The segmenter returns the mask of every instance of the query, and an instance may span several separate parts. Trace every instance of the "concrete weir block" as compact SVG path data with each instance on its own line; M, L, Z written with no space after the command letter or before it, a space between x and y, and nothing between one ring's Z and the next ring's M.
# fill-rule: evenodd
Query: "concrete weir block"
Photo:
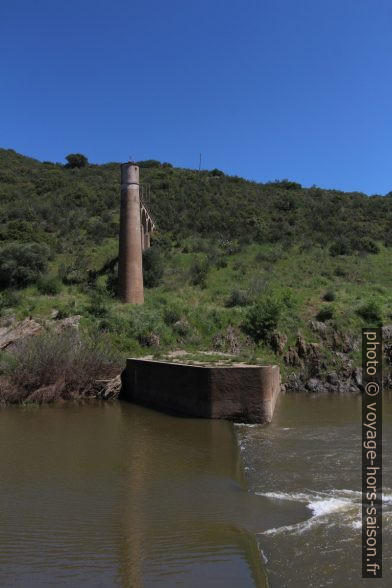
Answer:
M278 365L260 366L237 365L225 366L193 365L131 358L127 360L122 376L122 388L121 397L126 400L168 412L195 417L225 419L248 423L265 423L271 421L280 387L280 373Z

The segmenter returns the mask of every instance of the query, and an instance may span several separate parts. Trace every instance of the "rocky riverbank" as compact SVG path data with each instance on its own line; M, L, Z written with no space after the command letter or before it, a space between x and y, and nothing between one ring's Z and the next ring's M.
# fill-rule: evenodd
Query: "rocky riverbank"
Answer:
M360 364L360 338L334 329L321 322L311 320L310 327L318 342L307 342L299 332L297 336L295 345L290 347L285 352L282 343L287 337L275 333L275 351L282 356L286 371L284 389L289 392L294 392L306 390L312 393L362 393L362 376ZM392 326L385 326L381 329L383 333L384 369L384 385L387 389L392 387Z

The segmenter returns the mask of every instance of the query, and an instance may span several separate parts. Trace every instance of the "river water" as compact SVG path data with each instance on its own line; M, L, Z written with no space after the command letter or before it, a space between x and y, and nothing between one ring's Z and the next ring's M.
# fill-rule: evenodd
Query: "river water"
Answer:
M125 403L56 406L33 408L2 408L0 412L0 586L34 587L39 586L116 586L136 588L147 586L226 587L361 586L360 521L360 399L351 397L312 397L301 395L280 398L272 425L242 426L224 422L173 417ZM391 586L392 471L389 456L392 437L392 404L384 401L384 495L384 578L378 585Z

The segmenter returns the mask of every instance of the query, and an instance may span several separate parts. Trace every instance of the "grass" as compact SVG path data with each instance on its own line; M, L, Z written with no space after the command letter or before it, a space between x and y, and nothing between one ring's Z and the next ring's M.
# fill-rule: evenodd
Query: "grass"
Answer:
M331 257L326 250L318 247L302 250L299 246L283 251L280 245L250 244L232 255L225 256L226 267L218 267L210 262L205 288L191 284L190 273L191 264L203 254L196 252L184 252L174 247L165 258L165 272L160 286L145 291L145 306L137 308L124 305L102 291L103 316L94 316L91 305L93 292L86 287L63 285L61 293L54 296L42 295L34 285L19 291L17 305L2 312L14 313L18 319L31 315L41 320L50 318L54 311L60 310L62 316L81 313L83 327L87 332L102 332L122 356L146 354L148 335L154 332L159 338L161 352L182 348L190 351L209 350L213 348L213 337L230 327L235 328L242 352L241 357L248 358L250 353L256 362L270 357L270 350L264 343L250 345L241 329L248 306L235 306L227 309L226 302L236 287L247 293L250 305L266 292L285 301L277 329L289 337L289 345L294 343L297 332L301 331L308 340L317 340L308 323L327 307L333 310L333 317L329 322L335 328L359 335L365 323L358 310L373 301L381 310L384 324L392 319L392 272L387 270L392 266L392 249L382 247L378 255ZM95 252L98 267L113 254L114 244L105 242ZM334 291L335 299L330 302L323 301L326 291ZM177 321L169 321L167 316L173 313ZM183 321L182 331L173 323ZM52 275L57 274L54 261L51 268ZM101 289L106 278L101 278Z

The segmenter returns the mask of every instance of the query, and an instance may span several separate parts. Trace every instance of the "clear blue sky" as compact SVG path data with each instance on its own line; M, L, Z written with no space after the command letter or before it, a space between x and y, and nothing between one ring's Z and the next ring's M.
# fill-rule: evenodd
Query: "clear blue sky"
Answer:
M83 152L93 163L153 158L186 167L197 167L201 151L203 168L220 168L229 173L260 181L288 178L305 184L384 194L392 189L392 1L386 0L245 0L241 3L228 0L5 0L0 3L0 146L43 160L62 161L68 152Z

